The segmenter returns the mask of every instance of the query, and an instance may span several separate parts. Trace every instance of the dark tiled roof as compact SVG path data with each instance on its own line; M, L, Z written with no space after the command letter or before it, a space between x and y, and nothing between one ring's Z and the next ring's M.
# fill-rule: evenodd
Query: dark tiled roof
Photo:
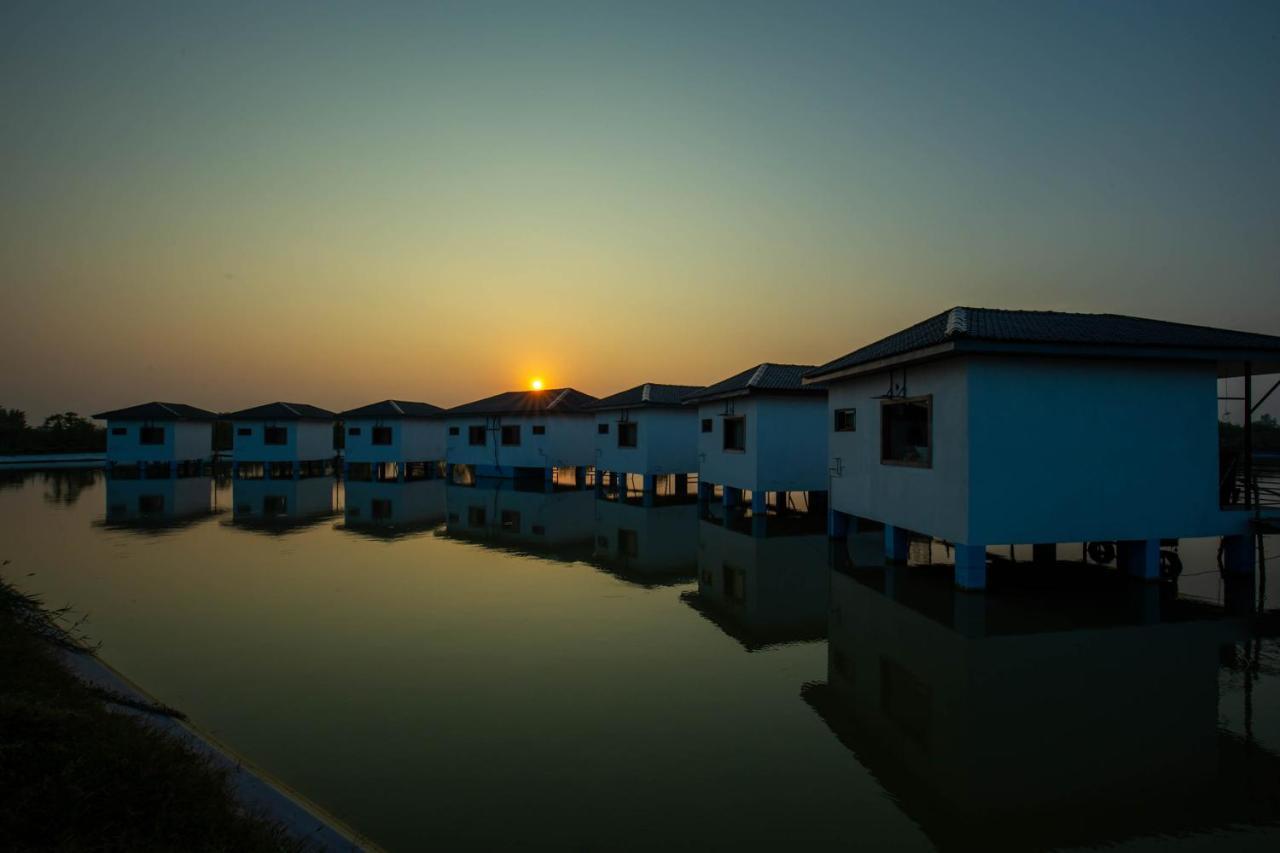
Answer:
M813 379L838 371L954 341L1068 345L1073 346L1112 346L1141 348L1217 350L1228 354L1233 350L1269 350L1280 353L1280 337L1113 314L1081 314L1047 311L1027 311L958 307L939 314L810 371L806 377Z
M444 409L427 403L398 400L386 400L378 402L340 412L340 417L348 419L374 418L379 419L410 418L426 418L435 416L443 413Z
M333 412L306 404L279 402L275 402L230 413L224 417L229 420L332 420L336 417Z
M668 385L663 384L648 383L602 398L586 407L595 410L603 410L660 406L680 406L688 395L701 390L701 386Z
M218 419L217 413L184 404L157 402L151 402L105 412L93 415L95 419L122 421L214 421Z
M805 373L813 369L813 365L798 365L763 363L686 396L686 402L692 402L757 393L825 393L825 389L802 385L801 380Z
M510 414L572 413L585 411L587 405L596 402L597 398L571 388L560 388L535 391L511 391L448 409L447 415L463 415L482 414L487 415Z

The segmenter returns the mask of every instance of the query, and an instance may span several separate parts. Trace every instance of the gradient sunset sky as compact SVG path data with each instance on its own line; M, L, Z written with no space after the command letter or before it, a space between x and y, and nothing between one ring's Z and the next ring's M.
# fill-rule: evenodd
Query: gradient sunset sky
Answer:
M764 360L819 363L953 305L1115 312L1280 333L1280 3L695 4L56 3L9 2L1 9L0 404L26 409L35 421L52 410L88 412L158 398L225 410L283 398L339 409L393 396L448 405L527 385L533 376L602 396L644 381L705 384Z

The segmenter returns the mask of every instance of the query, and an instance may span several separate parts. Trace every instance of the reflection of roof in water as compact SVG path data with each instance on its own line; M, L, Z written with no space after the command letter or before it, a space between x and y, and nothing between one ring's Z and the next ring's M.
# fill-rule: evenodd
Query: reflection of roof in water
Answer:
M96 527L112 530L126 531L144 535L158 536L188 528L227 512L227 508L211 508L179 516L166 517L162 514L151 516L140 516L131 518L115 519L108 517L91 522Z
M326 512L300 516L283 515L264 517L259 515L245 516L232 513L232 517L222 523L229 527L238 528L246 531L271 535L285 535L301 531L315 526L341 513L331 510Z

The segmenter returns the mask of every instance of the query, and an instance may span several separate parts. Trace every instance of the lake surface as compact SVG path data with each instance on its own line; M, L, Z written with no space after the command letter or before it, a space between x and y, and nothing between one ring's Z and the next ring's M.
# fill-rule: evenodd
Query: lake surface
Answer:
M1225 587L1215 568L1215 542L1184 542L1178 589L1131 584L1108 568L1032 566L1028 546L991 569L991 590L983 595L953 593L942 545L913 544L913 566L883 569L875 535L856 537L832 555L820 530L757 538L689 504L643 508L578 491L528 492L505 485L235 482L200 479L108 482L98 471L5 472L0 491L0 569L17 586L83 612L106 661L242 754L388 849L459 848L647 849L974 849L1277 850L1280 839L1280 643L1251 636L1242 613L1250 591Z

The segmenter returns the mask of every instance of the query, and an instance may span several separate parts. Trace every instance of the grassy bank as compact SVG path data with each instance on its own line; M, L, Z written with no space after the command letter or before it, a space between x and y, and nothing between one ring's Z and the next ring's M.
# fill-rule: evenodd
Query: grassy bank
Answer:
M7 850L94 850L291 851L311 849L276 823L243 810L232 793L227 771L177 738L149 726L142 717L117 712L124 699L86 686L61 664L59 647L75 643L71 633L35 602L0 579L0 846Z

